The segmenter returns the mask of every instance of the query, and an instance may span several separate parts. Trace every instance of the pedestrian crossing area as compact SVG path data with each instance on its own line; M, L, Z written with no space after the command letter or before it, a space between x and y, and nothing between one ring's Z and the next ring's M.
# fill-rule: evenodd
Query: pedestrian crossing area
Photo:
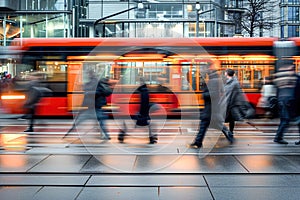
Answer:
M149 144L148 127L136 127L133 121L127 120L125 122L128 128L124 143L120 144L117 138L123 121L111 120L107 120L107 126L111 139L107 141L101 138L101 130L95 122L89 121L82 124L76 125L76 129L67 134L73 123L73 119L38 119L34 128L34 132L23 133L27 126L27 120L5 119L1 119L1 148L0 150L2 154L16 152L14 153L33 154L71 154L120 155L135 154L147 155L168 154L172 155L183 154L241 155L246 154L263 154L296 155L300 154L300 146L295 145L295 141L299 141L299 134L298 127L292 123L284 137L290 143L286 145L275 144L273 141L279 122L278 120L256 119L246 122L237 122L234 131L234 136L237 141L233 144L229 144L221 131L210 128L208 131L204 140L204 145L202 149L189 149L188 144L193 142L194 137L196 136L199 124L199 120L166 120L162 122L158 120L151 122L151 130L158 135L158 144Z

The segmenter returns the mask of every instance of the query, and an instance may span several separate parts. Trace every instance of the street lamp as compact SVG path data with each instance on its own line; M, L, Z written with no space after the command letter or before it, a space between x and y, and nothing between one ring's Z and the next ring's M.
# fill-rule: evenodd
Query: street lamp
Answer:
M199 17L200 7L200 3L198 2L197 1L195 6L196 12L196 37L199 37Z
M198 2L197 1L195 6L196 12L196 37L199 37L199 19L201 14L204 14L215 10L215 8L203 11L200 10L200 3Z
M94 36L96 36L96 25L100 23L100 22L104 20L115 16L129 11L135 9L144 9L144 4L141 2L140 1L137 5L131 8L118 12L102 18L96 20L93 25L94 32Z

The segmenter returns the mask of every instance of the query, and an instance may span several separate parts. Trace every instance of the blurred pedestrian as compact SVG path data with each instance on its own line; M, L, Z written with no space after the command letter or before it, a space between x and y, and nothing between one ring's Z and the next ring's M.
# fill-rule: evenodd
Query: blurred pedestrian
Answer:
M220 83L221 80L216 70L209 69L208 73L209 79L207 84L204 82L202 90L203 90L202 96L204 101L204 108L200 115L200 127L198 132L195 138L193 143L189 145L189 148L201 148L203 144L203 140L206 134L208 128L210 127L221 130L229 142L233 144L234 140L233 135L223 123L225 118L222 115L220 102L221 102L222 91Z
M234 134L235 121L242 121L246 118L250 118L254 115L255 111L251 106L248 101L235 75L235 71L232 69L226 69L225 74L227 79L224 87L226 99L227 101L227 109L226 114L225 123L229 123L229 129L232 134Z
M82 107L86 108L85 110L81 111L80 111L73 124L71 128L64 137L74 129L76 125L78 125L87 120L96 118L97 122L98 122L103 134L101 139L107 140L111 139L109 135L107 130L105 121L107 118L103 110L103 105L104 107L107 103L106 97L110 95L111 95L112 91L109 84L109 79L107 78L102 78L98 81L93 71L88 71L89 80L84 86L84 97L82 105Z
M110 85L109 83L109 79L107 78L101 78L97 85L95 96L95 109L97 120L99 123L100 127L102 130L103 135L102 139L106 140L110 140L111 139L108 133L107 127L106 124L106 120L108 117L104 112L102 107L107 105L107 100L106 98L112 94L112 90Z
M36 116L36 108L41 98L46 96L50 96L52 95L52 91L49 89L41 85L41 75L39 74L33 74L29 76L30 82L29 80L26 98L26 100L24 104L24 108L28 111L27 112L24 117L25 118L29 120L29 125L27 129L23 132L34 132L34 123Z
M273 80L271 76L267 77L265 77L264 82L261 89L261 97L258 102L257 107L262 108L264 109L265 113L265 115L270 117L272 118L277 117L278 111L278 104L276 95L277 93L277 89L273 82Z
M149 134L149 142L150 144L154 144L157 143L157 135L152 132L150 121L151 119L149 113L150 108L152 105L149 101L149 91L144 79L142 77L140 80L140 85L137 90L139 92L140 96L140 106L139 111L134 118L136 121L136 125L139 126L148 126ZM118 137L119 142L122 143L124 142L124 137L125 139L127 129L126 126L125 121L123 124L123 129L121 129L119 134Z
M295 116L295 120L298 125L299 136L300 134L300 103L299 105L300 99L300 76L298 73L297 75L297 81L295 89L295 99L296 105L295 110L296 114ZM294 143L297 145L300 145L300 140Z
M280 123L276 133L276 135L273 141L280 144L288 144L288 143L284 138L284 134L290 122L295 116L296 114L295 109L297 105L296 100L296 92L297 76L295 72L295 66L291 64L286 64L281 66L280 66L278 70L275 75L274 84L276 85L277 89L277 94L279 110ZM300 128L300 126L298 123L298 127Z

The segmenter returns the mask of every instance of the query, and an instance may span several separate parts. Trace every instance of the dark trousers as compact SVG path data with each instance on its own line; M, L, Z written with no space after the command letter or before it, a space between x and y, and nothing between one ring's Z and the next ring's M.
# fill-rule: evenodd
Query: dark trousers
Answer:
M284 135L285 132L288 127L290 122L293 117L294 101L293 97L287 97L281 96L283 97L279 97L279 102L278 100L279 107L280 121L275 138L275 139L279 140L283 139Z
M194 142L196 144L199 146L201 146L204 138L206 134L208 128L210 124L210 119L202 119L200 123L200 127Z
M150 123L147 125L149 133L149 138L150 142L156 142L158 138L156 133L153 132L153 125ZM127 126L124 120L123 122L123 126L120 130L120 132L118 136L118 140L122 142L123 142L126 135L127 130ZM137 127L137 126L138 125L134 126Z
M200 127L197 135L194 141L194 145L195 144L199 146L202 146L202 143L205 136L208 128L210 124L210 119L208 118L203 118L200 123ZM221 130L224 135L225 135L226 139L230 141L232 144L233 140L233 136L231 131L224 125L223 126Z
M235 121L234 120L230 120L229 123L229 129L232 133L233 132L235 125Z
M27 116L29 120L29 127L27 128L32 129L33 129L35 118L35 107L31 108L29 108L27 115Z
M101 108L96 108L95 110L91 109L85 110L80 112L75 119L75 120L71 128L68 132L69 133L75 129L76 125L78 125L82 123L87 120L90 120L97 119L99 126L102 131L104 137L109 138L109 135L107 130L105 121L107 118L107 116L106 116Z

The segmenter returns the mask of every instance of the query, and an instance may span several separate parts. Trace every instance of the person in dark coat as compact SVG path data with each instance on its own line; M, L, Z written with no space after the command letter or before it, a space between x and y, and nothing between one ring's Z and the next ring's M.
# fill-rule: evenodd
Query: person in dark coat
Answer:
M203 144L202 144L208 128L210 127L221 130L230 143L234 142L233 136L226 126L223 125L224 119L224 115L222 115L222 106L221 102L222 94L222 90L220 84L220 78L216 70L209 70L209 78L208 83L203 85L203 92L202 94L204 102L204 108L200 116L200 127L198 132L195 138L193 143L188 146L191 148L201 148Z
M295 72L295 66L291 64L286 64L284 65L279 67L279 68L275 75L274 84L276 85L277 89L277 94L279 110L280 123L276 133L276 135L273 141L280 144L288 144L288 142L283 138L290 121L294 118L296 113L294 109L295 109L297 104L296 101L296 92L295 90L297 82L297 76ZM298 127L300 128L300 126L298 123Z
M108 78L102 78L98 83L96 88L95 99L95 110L97 119L102 130L103 135L102 139L106 140L110 140L111 139L108 133L108 131L106 127L106 119L108 118L105 114L102 107L108 104L107 103L106 96L109 94L105 94L105 90L104 85L106 85L106 87L110 87Z
M230 69L227 69L225 73L227 77L227 79L224 87L227 103L227 108L225 122L229 123L229 129L233 134L233 132L235 125L235 121L242 121L250 115L251 114L246 112L249 112L253 110L253 109L249 107L249 104L245 96L237 79L234 75L235 74L234 70Z
M105 91L104 90L103 84L105 84L109 87L109 79L107 78L102 78L98 81L93 71L89 71L89 80L84 86L84 98L83 100L82 107L87 108L79 113L74 122L72 126L64 137L69 133L74 130L76 126L89 119L93 119L96 118L98 122L103 134L102 137L103 140L109 140L111 139L108 133L106 126L105 121L107 117L104 113L102 107L106 105L107 104Z
M295 89L295 99L296 105L295 109L296 113L295 118L296 123L298 123L298 128L299 134L300 136L300 103L299 105L300 99L300 76L298 73L297 75L297 81ZM300 140L295 142L296 145L300 145Z
M27 95L26 99L27 98L25 102L24 107L27 111L26 118L30 119L29 120L29 125L27 129L23 132L34 132L34 128L35 115L36 107L42 96L42 94L38 89L38 85L39 83L37 79L35 78L29 82Z
M42 97L52 96L52 91L44 86L40 83L41 78L39 74L35 74L31 76L30 77L30 81L28 84L28 88L26 98L27 98L24 104L24 108L27 110L27 114L22 117L22 118L26 118L29 119L29 125L27 129L23 132L34 132L34 123L36 116L36 108Z
M152 105L149 101L150 97L149 96L149 90L143 78L140 79L141 84L137 89L140 95L140 106L139 111L135 117L137 127L138 126L148 126L149 132L149 144L153 144L157 143L157 135L153 133L152 129L151 131L151 126L149 121L151 120L149 113L150 108ZM122 130L120 130L118 137L119 142L122 143L124 142L124 139L126 135L126 125L124 121L123 126L124 126Z

